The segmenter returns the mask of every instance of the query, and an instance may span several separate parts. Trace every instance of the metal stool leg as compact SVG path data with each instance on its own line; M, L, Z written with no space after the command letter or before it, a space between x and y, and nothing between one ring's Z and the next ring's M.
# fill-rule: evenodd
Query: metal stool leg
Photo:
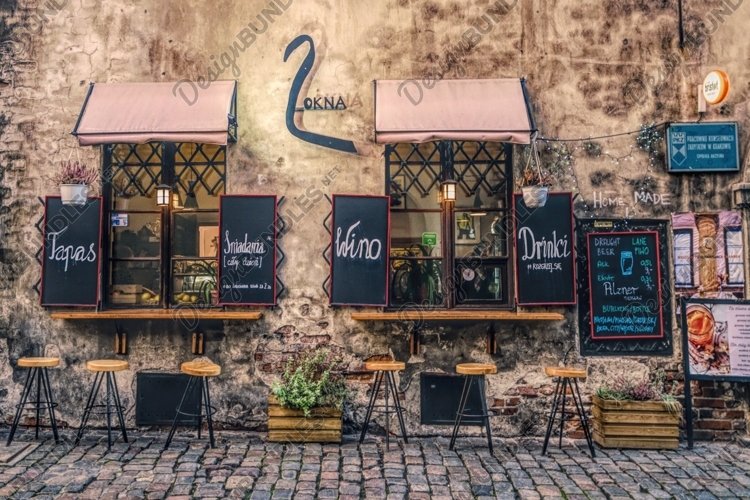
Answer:
M90 392L88 398L80 426L76 436L75 445L79 444L91 413L97 395L104 377L104 373L100 372L97 372Z
M54 437L56 443L59 443L59 438L55 413L55 402L52 393L52 391L49 380L48 370L46 367L42 369L43 377L42 379L44 387L45 397L47 401L49 417Z
M193 382L194 377L190 376L187 383L180 402L176 410L176 411L172 426L169 432L164 448L165 452L167 450L170 444L175 432L179 415L182 409L183 404Z
M387 377L387 373L383 375L386 377L385 394L385 413L386 435L386 449L389 450L390 426L389 401L390 384L388 382Z
M106 412L107 427L108 445L108 452L111 448L112 441L111 424L111 374L110 372L106 372Z
M465 411L465 407L467 403L471 385L473 381L471 376L466 375L458 407L452 435L449 446L449 450L453 450L460 426L463 412Z
M114 374L112 374L112 382L114 398L114 401L116 408L117 415L122 435L124 443L128 443L124 416L124 412L119 394L119 391L116 383L116 379Z
M41 413L41 399L42 381L41 368L33 368L34 375L32 377L36 376L36 383L37 385L35 411L36 409L35 432L35 439L39 438L40 419Z
M483 375L478 378L478 382L480 389L482 414L484 415L485 426L487 437L488 443L488 447L491 454L495 453L494 452L492 441L492 436L490 422L486 400L485 393L485 376Z
M202 377L203 382L204 394L209 434L211 448L216 448L215 443L213 425L212 411L211 404L208 377Z
M201 383L201 389L200 400L198 405L197 426L197 438L201 440L202 429L202 425L203 421L202 420L203 408L205 405L205 398L203 386L204 384L204 378L201 378L200 385Z
M559 448L562 448L562 441L564 426L565 417L566 395L567 378L563 377L562 380L562 405L560 425L559 432Z
M372 391L361 434L359 442L360 444L364 441L369 425L373 410L382 381L383 372L378 370L375 374L375 378L373 382Z
M573 392L573 397L580 418L589 449L593 458L595 457L595 453L590 429L588 424L588 420L586 416L577 381L575 378L573 381L575 392Z
M398 393L398 388L395 381L395 377L393 372L388 372L388 379L391 385L393 391L394 397L394 403L395 409L401 430L403 439L405 444L408 444L408 440L406 431L405 426L405 421L403 415L403 411Z
M26 403L29 395L32 383L32 369L27 374L27 375L21 395L21 401L17 408L16 415L15 415L7 441L6 446L9 446L12 442L14 435L16 431Z
M561 379L558 377L555 389L552 406L550 412L549 420L547 426L543 448L542 453L544 455L547 449L550 437L552 433L554 422L556 416L559 399L561 383Z

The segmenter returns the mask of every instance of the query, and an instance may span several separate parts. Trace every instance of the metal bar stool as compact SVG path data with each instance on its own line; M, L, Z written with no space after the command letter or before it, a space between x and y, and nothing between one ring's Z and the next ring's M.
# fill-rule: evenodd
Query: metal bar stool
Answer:
M24 410L28 408L35 410L36 417L35 424L35 439L39 438L40 419L42 410L47 410L55 441L59 444L59 438L55 413L55 408L57 404L54 400L49 380L48 369L59 366L61 359L54 357L25 357L19 359L17 364L18 368L30 368L21 395L21 399L16 412L7 441L6 446L11 444ZM36 398L33 402L28 400L33 390L36 381Z
M562 447L562 439L564 427L567 390L569 388L578 415L580 420L589 449L593 458L595 454L591 433L588 423L578 385L578 379L585 380L587 376L586 369L562 367L545 367L545 374L549 377L557 377L557 382L553 398L553 402L548 422L542 454L546 454L546 452L556 416L559 406L561 406L559 432L559 447Z
M456 372L461 375L464 375L464 384L456 414L456 418L450 442L449 449L453 451L463 417L483 419L488 441L488 446L490 453L494 452L489 418L490 416L485 397L485 375L498 373L495 365L482 363L464 363L456 365ZM465 412L471 389L472 384L478 384L481 396L481 414L468 414Z
M176 411L175 417L163 450L167 450L172 440L176 430L179 415L198 417L197 435L199 440L201 437L201 433L203 413L204 408L208 427L210 444L211 448L215 448L215 444L213 428L213 415L217 409L211 405L208 378L217 376L221 374L221 367L207 359L200 359L182 363L180 369L183 374L190 375L185 390ZM182 408L191 387L197 377L201 386L201 401L198 406L198 414L183 412Z
M408 443L403 412L394 375L394 372L405 370L405 363L397 361L373 361L364 363L366 370L375 372L375 376L365 419L359 440L360 444L364 441L369 425L373 411L377 408L379 413L385 414L386 434L386 448L389 449L390 424L390 415L395 413L397 416L402 436L404 443ZM385 405L380 405L376 406L375 403L384 379L386 380L385 391ZM393 391L394 405L394 410L391 411L389 393Z
M122 360L105 359L88 361L85 366L89 371L95 373L95 378L90 392L87 401L81 423L76 436L75 445L79 444L94 408L104 408L105 410L96 414L106 415L108 440L108 451L112 447L112 405L116 413L124 443L128 442L122 405L119 395L115 377L115 372L123 371L129 369L129 362ZM98 394L102 384L106 378L106 399L104 403L96 404Z

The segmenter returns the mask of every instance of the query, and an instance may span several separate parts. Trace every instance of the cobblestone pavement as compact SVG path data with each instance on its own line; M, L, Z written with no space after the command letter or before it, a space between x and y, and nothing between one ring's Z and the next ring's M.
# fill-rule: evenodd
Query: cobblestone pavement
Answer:
M591 459L584 448L565 441L562 449L552 448L547 456L541 456L541 439L497 440L494 457L488 451L482 438L460 438L455 452L449 451L447 438L414 438L406 445L392 442L388 452L381 438L370 438L359 448L354 437L348 437L343 445L304 445L264 443L262 433L218 432L217 449L208 449L207 444L186 433L176 437L169 451L162 451L165 433L134 432L129 444L117 442L107 453L105 432L90 432L78 448L71 445L72 431L64 431L64 441L56 446L52 440L45 441L15 465L0 466L0 498L214 498L414 498L702 498L750 498L750 450L733 443L697 444L694 450L662 451L610 451L597 449L597 458ZM32 434L26 431L19 434L18 441L30 440ZM0 439L7 439L7 428L0 432Z

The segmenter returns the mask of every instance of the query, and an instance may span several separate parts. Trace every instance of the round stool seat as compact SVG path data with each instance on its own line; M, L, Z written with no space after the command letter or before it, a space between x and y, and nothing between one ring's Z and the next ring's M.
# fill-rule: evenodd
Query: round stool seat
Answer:
M405 370L405 363L398 361L371 361L365 363L365 369L369 371L401 371Z
M89 371L96 372L116 372L126 370L129 368L129 362L122 360L104 359L102 360L95 360L87 361L86 367Z
M456 373L464 375L478 375L497 374L497 368L494 364L482 363L464 363L456 365Z
M18 367L29 368L42 368L57 367L60 363L60 359L56 357L25 357L19 359L17 365Z
M549 366L544 368L545 374L549 377L561 377L568 378L585 379L587 378L587 374L586 370L581 368L565 367L551 367Z
M199 359L194 361L183 362L180 367L182 373L193 376L206 377L211 377L221 375L221 366L214 363L209 360Z

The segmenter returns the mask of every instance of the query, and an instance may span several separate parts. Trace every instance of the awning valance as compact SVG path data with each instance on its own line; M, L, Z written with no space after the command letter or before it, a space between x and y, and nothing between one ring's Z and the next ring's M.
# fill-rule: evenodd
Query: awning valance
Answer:
M440 140L463 140L505 142L528 144L535 125L528 103L524 79L480 79L427 81L417 80L376 80L375 85L375 134L377 143L396 143L400 142L419 143Z
M214 81L205 89L189 83L160 82L150 83L91 83L73 134L78 137L80 145L91 145L111 143L144 143L152 141L204 143L226 145L229 140L236 140L236 81Z

